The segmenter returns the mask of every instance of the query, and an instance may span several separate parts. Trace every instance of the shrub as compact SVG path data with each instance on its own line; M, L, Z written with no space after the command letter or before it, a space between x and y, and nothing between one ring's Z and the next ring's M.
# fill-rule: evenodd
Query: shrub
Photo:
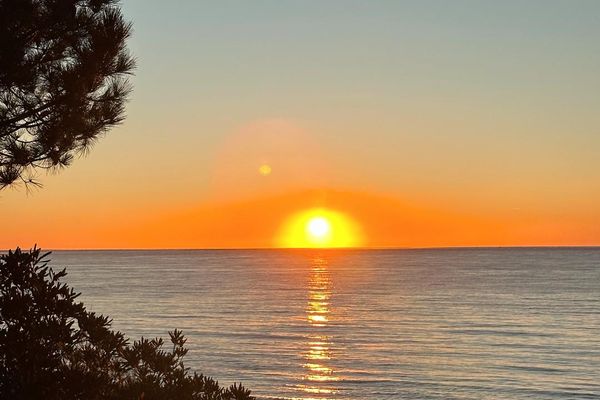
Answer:
M169 332L171 349L164 349L164 340L143 338L130 344L121 332L112 330L110 318L89 311L76 299L81 295L60 280L67 274L64 269L57 273L47 265L49 252L44 254L37 247L26 253L18 248L0 257L0 399L48 399L139 399L250 400L255 398L241 385L234 384L228 388L220 387L217 381L196 372L192 373L184 366L183 359L187 352L185 346L186 340L181 331Z

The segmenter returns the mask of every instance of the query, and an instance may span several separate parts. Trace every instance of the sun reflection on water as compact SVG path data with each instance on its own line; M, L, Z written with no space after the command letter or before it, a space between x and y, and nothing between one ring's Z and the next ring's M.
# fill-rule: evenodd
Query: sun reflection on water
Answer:
M333 356L331 349L331 337L325 333L330 319L330 301L332 294L332 285L330 273L325 258L315 258L312 262L308 285L308 301L306 311L307 320L309 324L310 332L307 338L307 349L303 354L305 372L302 378L303 384L299 385L299 389L310 396L307 400L330 400L337 391L332 383L339 380L335 375L329 363Z

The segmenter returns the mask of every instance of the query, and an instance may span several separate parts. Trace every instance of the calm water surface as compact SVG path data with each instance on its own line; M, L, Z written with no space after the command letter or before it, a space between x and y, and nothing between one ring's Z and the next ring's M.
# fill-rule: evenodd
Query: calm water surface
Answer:
M600 249L573 249L489 249L313 251L252 250L248 251L110 251L54 252L52 265L68 267L68 281L80 292L88 308L114 317L114 326L133 338L144 336L166 336L167 329L182 328L188 337L188 365L218 379L222 384L240 380L262 399L600 399Z

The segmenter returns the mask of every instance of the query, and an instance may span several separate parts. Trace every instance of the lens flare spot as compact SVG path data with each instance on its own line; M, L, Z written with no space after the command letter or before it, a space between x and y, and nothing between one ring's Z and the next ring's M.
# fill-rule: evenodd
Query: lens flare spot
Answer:
M272 170L271 166L267 164L264 164L260 166L258 170L261 176L267 176L271 174Z

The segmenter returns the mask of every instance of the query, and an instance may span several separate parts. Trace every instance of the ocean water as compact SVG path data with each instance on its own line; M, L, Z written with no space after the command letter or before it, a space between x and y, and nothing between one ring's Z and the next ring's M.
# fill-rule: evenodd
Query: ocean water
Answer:
M239 380L264 399L600 399L600 248L517 248L513 249L364 250L76 251L52 253L52 266L67 266L67 281L80 292L88 308L112 316L114 326L131 338L165 336L173 328L184 329L190 350L187 365L228 384Z

